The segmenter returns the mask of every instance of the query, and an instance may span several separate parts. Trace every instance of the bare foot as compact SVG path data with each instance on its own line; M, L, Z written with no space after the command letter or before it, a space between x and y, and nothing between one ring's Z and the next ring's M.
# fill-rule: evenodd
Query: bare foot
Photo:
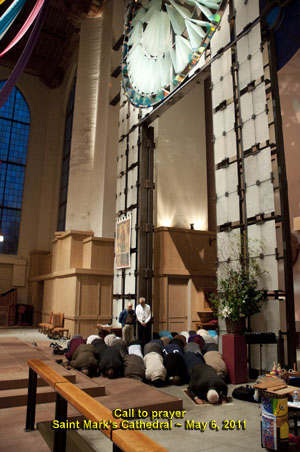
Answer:
M205 404L204 403L204 401L202 399L198 398L195 400L196 404L201 405Z

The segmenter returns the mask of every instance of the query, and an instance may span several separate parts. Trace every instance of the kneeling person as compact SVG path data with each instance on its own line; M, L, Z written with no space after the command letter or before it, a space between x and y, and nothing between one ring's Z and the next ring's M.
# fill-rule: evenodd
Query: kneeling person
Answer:
M214 369L210 366L206 364L199 364L192 368L190 375L190 380L188 388L188 392L195 402L200 405L207 401L213 404L217 403L222 400L222 397L226 402L226 398L228 389L223 379L219 377Z
M96 350L94 346L90 344L82 344L78 346L73 354L70 364L75 369L79 370L86 375L92 377L96 374L97 368Z
M153 351L148 353L144 356L145 372L145 376L146 380L150 380L155 387L161 387L166 379L167 373L166 369L163 364L163 359L162 355L158 353Z
M99 372L105 376L109 378L115 378L123 376L123 362L122 358L118 349L114 347L107 347L104 351L101 359L99 363Z

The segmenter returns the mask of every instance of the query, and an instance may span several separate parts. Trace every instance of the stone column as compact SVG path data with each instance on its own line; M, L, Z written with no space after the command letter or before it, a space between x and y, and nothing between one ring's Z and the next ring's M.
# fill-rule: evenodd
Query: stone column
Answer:
M112 33L111 29L112 21L112 1L108 3L101 17L83 20L81 26L74 114L72 136L66 223L66 230L92 230L96 236L102 236L102 214L105 168L106 141L110 64Z
M91 215L90 213L91 228L98 237L114 237L115 190L116 182L116 165L118 142L118 108L109 106L109 94L113 37L113 28L112 24L113 12L113 2L109 1L106 5L101 20L101 35L98 43L101 59L99 69L99 87L97 101L97 124L95 140L94 169L91 184L92 184L91 201ZM109 109L114 109L115 117L109 116ZM106 185L113 180L113 184L108 191ZM105 227L105 223L108 218L110 219L109 226ZM113 136L116 142L111 142ZM110 198L107 204L107 198Z

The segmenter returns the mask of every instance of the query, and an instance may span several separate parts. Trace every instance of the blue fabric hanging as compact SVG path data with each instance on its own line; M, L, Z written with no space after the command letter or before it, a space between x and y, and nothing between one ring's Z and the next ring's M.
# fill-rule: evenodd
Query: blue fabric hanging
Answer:
M34 47L38 38L44 22L46 14L48 4L49 0L45 0L42 8L39 13L25 47L17 63L5 84L2 88L0 92L0 108L4 105L10 94L13 88L17 82L25 67L32 53Z
M26 2L26 0L15 0L10 6L3 14L0 18L0 37L2 37L6 32L17 16Z
M276 46L277 62L277 69L278 71L290 60L300 47L300 1L296 0L289 2L285 0L280 0L280 3L273 1L273 6L266 17L267 27L273 29L273 25L276 25L274 29ZM260 11L262 13L268 4L266 0L260 0Z

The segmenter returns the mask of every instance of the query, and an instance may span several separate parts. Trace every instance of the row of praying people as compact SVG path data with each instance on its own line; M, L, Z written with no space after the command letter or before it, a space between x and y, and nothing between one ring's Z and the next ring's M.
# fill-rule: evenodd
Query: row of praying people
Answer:
M226 365L218 351L218 346L210 335L204 330L197 331L183 332L179 334L166 332L161 332L160 335L154 333L155 338L145 344L137 338L133 340L127 345L123 339L117 337L113 334L109 334L103 339L96 335L89 336L86 341L80 336L73 337L70 342L66 356L71 366L92 377L101 375L109 378L128 377L152 384L158 388L166 383L178 385L188 383L188 391L190 396L196 403L201 404L205 401L216 403L227 396L227 387L225 380L227 373Z

